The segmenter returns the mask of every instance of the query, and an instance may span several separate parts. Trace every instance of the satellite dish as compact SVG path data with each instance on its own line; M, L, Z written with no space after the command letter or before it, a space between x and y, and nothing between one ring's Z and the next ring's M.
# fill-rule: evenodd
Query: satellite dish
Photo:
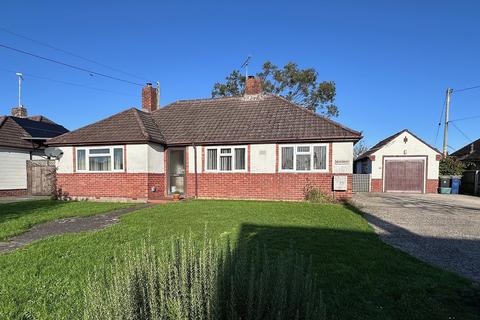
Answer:
M45 150L45 155L49 157L55 158L59 158L63 155L63 151L61 149L53 147L47 147Z

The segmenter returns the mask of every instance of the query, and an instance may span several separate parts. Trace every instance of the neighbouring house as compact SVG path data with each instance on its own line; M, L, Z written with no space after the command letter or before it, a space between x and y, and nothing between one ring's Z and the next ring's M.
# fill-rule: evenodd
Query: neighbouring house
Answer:
M456 158L460 161L465 165L466 169L473 170L480 170L480 139L466 145L450 155Z
M176 192L188 197L236 199L259 199L300 200L304 198L304 189L309 186L316 186L326 193L339 198L351 197L353 146L361 137L360 133L305 109L278 96L262 93L260 78L247 78L245 96L189 100L181 100L158 109L158 91L148 83L142 90L142 111L132 108L95 123L63 135L49 141L49 146L61 148L63 155L58 161L57 186L72 198L151 200L167 198Z
M441 159L441 152L431 146L414 134L408 130L404 129L381 141L355 159L355 173L359 173L370 174L371 180L371 192L402 192L425 193L437 193L439 168L439 162Z
M51 138L68 132L68 130L62 126L57 124L44 116L27 116L27 111L24 106L12 108L12 116L0 116L0 196L19 196L27 194L27 160L46 159L45 152L45 142Z

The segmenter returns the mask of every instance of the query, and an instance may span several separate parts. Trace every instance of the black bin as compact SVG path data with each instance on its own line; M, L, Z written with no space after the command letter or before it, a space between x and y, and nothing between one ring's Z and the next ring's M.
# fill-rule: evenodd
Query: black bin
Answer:
M439 179L439 187L442 188L450 188L451 186L451 177L447 176L441 176Z

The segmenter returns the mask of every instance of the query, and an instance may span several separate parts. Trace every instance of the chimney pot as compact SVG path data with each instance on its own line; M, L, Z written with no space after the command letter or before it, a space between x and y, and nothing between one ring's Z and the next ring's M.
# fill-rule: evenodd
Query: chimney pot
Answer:
M146 83L146 85L142 90L142 110L146 112L152 112L156 110L158 106L158 92L156 88L152 87L152 83Z
M246 80L245 87L245 95L257 95L262 93L263 91L262 79L252 76L248 76Z

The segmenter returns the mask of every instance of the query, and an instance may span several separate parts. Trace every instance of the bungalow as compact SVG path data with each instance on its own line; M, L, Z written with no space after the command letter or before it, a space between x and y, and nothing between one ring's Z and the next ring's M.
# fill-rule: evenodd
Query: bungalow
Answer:
M263 93L261 79L250 77L246 83L245 95L241 96L210 99L181 100L158 109L158 91L149 84L142 89L142 111L132 108L95 123L63 135L49 141L49 146L60 148L64 155L58 160L57 187L73 198L150 200L161 199L179 192L186 197L213 198L299 200L304 198L304 189L309 186L316 186L326 193L339 198L351 197L353 153L353 145L361 138L361 134L277 96Z
M439 168L439 162L441 159L441 153L435 148L431 146L414 134L408 130L404 129L384 139L362 154L355 159L355 173L366 174L370 174L372 192L400 192L423 193L437 193Z
M57 124L44 116L27 116L27 111L24 106L12 108L11 116L0 116L0 196L21 196L27 194L27 172L26 161L31 160L46 159L45 152L45 142L51 138L69 132L62 126Z
M450 155L456 158L463 163L468 170L480 170L480 139L466 145Z

